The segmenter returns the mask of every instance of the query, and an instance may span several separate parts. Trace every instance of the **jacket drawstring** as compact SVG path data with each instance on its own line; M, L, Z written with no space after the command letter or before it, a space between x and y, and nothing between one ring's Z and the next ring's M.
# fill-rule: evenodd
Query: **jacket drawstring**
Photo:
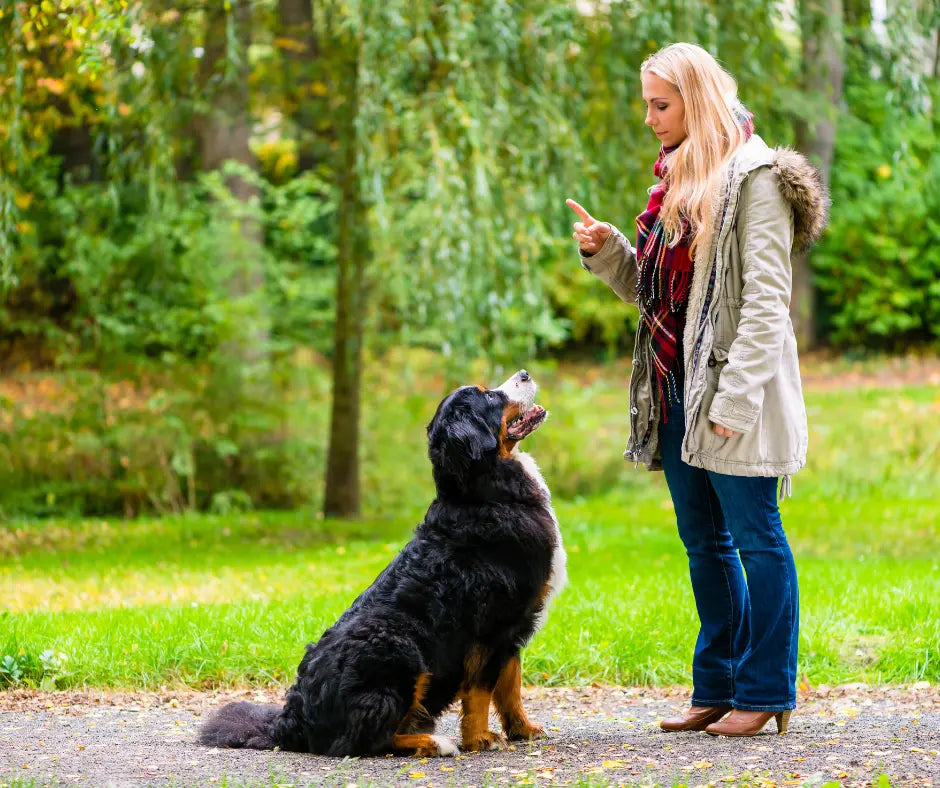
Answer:
M788 474L781 477L778 501L782 501L786 498L792 498L792 485L791 476Z

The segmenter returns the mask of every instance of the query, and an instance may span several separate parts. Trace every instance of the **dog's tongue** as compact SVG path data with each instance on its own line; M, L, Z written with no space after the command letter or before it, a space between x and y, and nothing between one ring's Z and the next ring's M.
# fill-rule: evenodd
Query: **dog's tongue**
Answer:
M524 415L524 416L512 424L507 431L509 436L516 440L520 440L524 438L536 429L544 420L547 414L546 410L542 407L538 405L533 405Z

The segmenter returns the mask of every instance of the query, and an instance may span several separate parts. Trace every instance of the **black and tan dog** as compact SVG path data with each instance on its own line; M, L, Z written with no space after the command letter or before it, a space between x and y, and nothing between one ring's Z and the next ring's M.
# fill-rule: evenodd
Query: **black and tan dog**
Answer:
M309 644L283 707L236 703L224 707L204 725L199 738L205 745L285 750L343 756L397 752L424 756L457 754L453 741L434 733L436 720L456 699L462 703L461 746L468 751L499 747L504 737L488 730L488 713L493 701L508 739L526 739L544 735L543 729L529 721L521 705L520 651L544 621L549 600L566 581L565 554L547 488L532 458L517 450L518 443L543 423L547 411L534 403L536 385L523 369L495 390L469 386L454 391L442 401L428 428L429 453L438 495L409 543L316 644Z

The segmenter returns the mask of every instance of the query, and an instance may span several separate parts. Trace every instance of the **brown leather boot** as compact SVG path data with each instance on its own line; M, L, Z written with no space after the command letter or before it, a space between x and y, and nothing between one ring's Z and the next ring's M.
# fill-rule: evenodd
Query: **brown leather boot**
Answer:
M736 709L725 719L708 725L705 729L709 735L742 736L754 736L761 732L764 727L772 717L776 720L778 733L786 733L791 712L790 710L779 712L748 711Z
M681 717L662 719L659 724L662 729L668 731L702 731L711 723L716 722L731 710L730 706L709 707L705 706L693 706Z

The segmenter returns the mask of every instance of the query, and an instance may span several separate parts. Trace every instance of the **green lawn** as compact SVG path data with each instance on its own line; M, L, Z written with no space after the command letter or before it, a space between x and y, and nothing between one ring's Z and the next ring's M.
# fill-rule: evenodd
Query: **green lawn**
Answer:
M430 473L423 455L423 409L390 400L382 405L387 417L371 420L384 426L368 459L367 479L381 477L403 501L390 518L353 524L324 521L305 511L151 519L17 522L0 526L0 683L142 687L166 685L217 686L288 681L308 640L315 640L404 543L430 499ZM940 677L940 532L934 480L938 477L937 424L940 396L934 386L808 392L812 462L794 478L794 498L782 504L783 519L797 560L802 600L800 670L811 683L939 681ZM570 583L553 607L548 622L523 656L527 682L565 684L599 681L628 684L688 683L696 624L685 560L662 475L635 471L621 460L624 391L619 378L542 373L543 398L553 417L529 443L556 495L556 509L569 553Z

